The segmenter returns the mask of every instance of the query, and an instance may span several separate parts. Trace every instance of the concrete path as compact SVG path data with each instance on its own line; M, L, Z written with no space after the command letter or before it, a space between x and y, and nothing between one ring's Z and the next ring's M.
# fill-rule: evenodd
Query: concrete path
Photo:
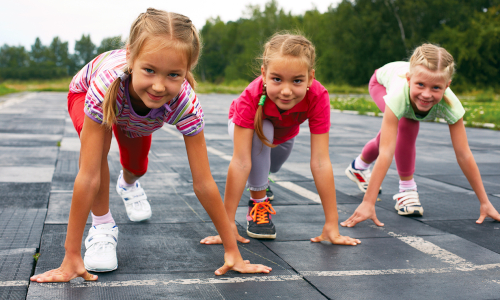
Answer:
M307 123L303 125L292 155L281 171L274 175L273 189L276 198L273 202L277 215L273 217L277 230L277 239L273 241L251 240L251 244L239 244L244 259L274 267L269 275L240 274L233 272L217 277L212 273L223 264L223 248L219 245L199 245L199 239L216 233L213 224L193 193L191 178L182 137L172 126L154 133L148 173L140 180L152 204L153 216L148 222L134 223L129 221L120 198L113 189L121 167L117 147L113 145L108 158L111 172L110 193L111 210L120 230L118 250L119 270L100 274L98 282L86 282L76 279L69 283L41 284L29 282L29 277L59 266L64 255L64 243L74 180L78 170L79 140L66 111L66 95L62 93L25 93L0 98L0 299L310 299L492 299L500 296L500 224L489 219L480 225L474 224L480 212L478 202L456 161L446 124L422 123L417 144L417 167L415 176L425 213L423 218L400 217L394 210L392 196L398 190L398 177L393 163L383 184L383 190L376 208L378 217L386 226L379 229L370 220L351 228L341 228L341 234L362 239L362 244L355 247L311 243L308 239L321 233L324 217L309 167L310 147ZM381 118L331 113L330 154L333 164L340 221L347 220L364 196L344 174L344 170L368 140L374 137L380 128ZM199 95L206 117L205 133L212 173L222 193L232 148L227 132L227 111L233 95ZM481 171L486 189L493 204L500 210L500 132L468 128L467 132L471 148ZM245 214L248 195L245 191L237 215L241 233L245 235ZM32 257L40 252L38 262Z

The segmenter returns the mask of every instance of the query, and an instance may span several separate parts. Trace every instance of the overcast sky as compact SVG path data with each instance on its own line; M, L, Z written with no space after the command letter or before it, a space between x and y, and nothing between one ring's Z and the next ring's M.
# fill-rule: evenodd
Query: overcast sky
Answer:
M124 40L127 36L132 21L149 7L180 13L188 16L200 31L207 19L219 16L224 22L236 20L243 17L248 5L260 5L261 9L269 0L183 0L179 1L163 0L58 0L1 0L0 21L0 46L6 44L13 46L23 45L29 51L36 38L39 37L44 45L48 45L56 35L63 41L69 42L69 51L73 52L75 41L80 39L83 34L89 34L94 44L99 45L103 38L120 35ZM331 4L334 8L341 0L278 0L279 7L295 15L301 14L315 7L321 12L325 12Z

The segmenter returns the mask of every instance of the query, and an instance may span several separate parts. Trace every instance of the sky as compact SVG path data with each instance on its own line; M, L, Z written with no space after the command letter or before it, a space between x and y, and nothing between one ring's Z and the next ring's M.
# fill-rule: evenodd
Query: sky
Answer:
M80 39L83 34L90 34L92 42L98 46L103 38L121 35L123 41L127 37L130 26L135 18L149 7L180 13L188 16L200 31L207 19L219 16L224 22L233 21L246 16L247 5L258 5L263 9L268 0L184 0L178 1L162 0L24 0L0 0L2 3L0 13L0 46L6 44L10 46L24 46L29 52L36 38L40 38L43 45L49 45L54 37L58 36L63 42L69 42L69 52L73 53L75 41ZM341 0L278 0L278 7L295 15L302 14L306 11L315 8L322 13L327 11L329 6L335 7Z

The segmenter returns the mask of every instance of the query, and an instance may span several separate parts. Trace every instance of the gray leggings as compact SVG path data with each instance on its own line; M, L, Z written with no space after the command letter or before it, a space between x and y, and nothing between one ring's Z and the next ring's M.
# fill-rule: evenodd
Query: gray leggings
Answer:
M251 156L252 166L247 182L247 187L253 191L258 191L265 190L268 186L268 176L269 172L274 173L278 172L289 156L293 148L295 138L289 140L281 144L274 148L271 148L263 144L255 132L253 136ZM263 120L263 130L264 134L269 141L273 141L274 133L274 128L272 124L269 120ZM228 132L234 143L234 128L235 124L229 119L228 126Z

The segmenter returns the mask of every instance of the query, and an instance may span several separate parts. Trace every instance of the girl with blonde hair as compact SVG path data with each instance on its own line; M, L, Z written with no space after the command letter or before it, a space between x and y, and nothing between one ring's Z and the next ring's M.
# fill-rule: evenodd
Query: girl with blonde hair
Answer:
M468 144L463 118L465 111L459 100L449 88L454 70L454 59L444 48L431 44L424 44L414 50L409 62L392 62L376 70L369 83L369 93L384 115L381 129L376 137L367 143L360 154L348 167L345 172L348 177L357 184L361 191L365 192L364 199L350 218L340 224L344 226L351 227L367 219L371 219L377 226L384 226L376 217L375 206L377 195L381 190L381 185L394 156L400 178L398 194L394 195L395 209L399 215L410 216L422 216L424 211L420 202L414 177L416 150L415 146L420 121L433 121L437 118L443 118L448 123L451 139L458 163L480 201L480 215L476 223L482 223L487 216L500 221L500 216L489 200L484 188L478 168ZM371 163L377 159L372 174L369 170Z
M137 180L147 172L148 154L151 144L151 134L162 127L164 123L175 125L183 135L193 179L193 190L211 218L224 243L225 264L214 273L218 276L232 269L244 273L269 273L271 268L261 265L253 265L242 259L227 214L218 214L224 207L217 187L211 175L203 131L204 125L203 112L194 90L195 82L191 72L198 60L201 45L197 31L190 19L182 15L149 8L145 13L141 13L131 26L130 35L125 49L110 51L100 55L86 65L72 80L68 97L68 111L81 140L80 169L75 181L65 245L65 257L60 267L32 277L31 281L44 282L68 281L80 276L87 280L97 280L97 276L86 271L105 272L115 270L118 266L116 251L118 239L118 229L109 210L109 169L107 159L113 132L119 146L122 169L115 189L122 198L131 221L141 221L151 217L151 209L145 193ZM80 253L82 237L89 211L92 211L92 226L85 241L86 252L83 260Z

